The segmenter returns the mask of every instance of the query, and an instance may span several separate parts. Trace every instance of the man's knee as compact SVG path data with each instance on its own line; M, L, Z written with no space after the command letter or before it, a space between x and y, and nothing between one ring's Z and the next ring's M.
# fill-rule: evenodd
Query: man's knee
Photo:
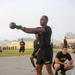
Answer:
M50 74L48 75L53 75L51 64L46 64L46 68L48 73Z
M46 68L50 70L51 70L51 64L46 64Z
M40 66L36 65L36 71L40 73L42 69L42 66Z
M57 72L60 68L60 64L54 64L54 68Z
M30 60L33 60L33 56L32 57L31 55Z

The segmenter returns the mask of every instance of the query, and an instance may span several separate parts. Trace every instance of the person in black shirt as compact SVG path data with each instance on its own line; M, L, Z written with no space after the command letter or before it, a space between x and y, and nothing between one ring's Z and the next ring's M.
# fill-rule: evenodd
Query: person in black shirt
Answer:
M21 39L19 52L19 56L20 56L22 51L23 55L24 57L25 45L25 41L24 43L23 39Z
M42 70L43 64L45 64L47 71L49 75L53 75L52 69L51 64L52 66L53 52L53 51L50 45L51 41L51 36L52 32L51 27L47 25L48 21L48 17L45 15L43 15L40 20L40 25L43 27L31 28L27 28L20 25L20 28L16 28L19 29L27 33L32 33L30 34L35 33L33 34L38 33L39 37L39 40L40 50L37 57L36 66L36 73L37 71L36 75L42 75Z
M34 69L31 70L34 71L36 70L35 62L34 64L34 58L37 59L37 56L40 49L39 46L38 34L35 34L35 38L36 38L34 41L34 49L32 54L30 58L32 64L34 68Z
M64 41L64 46L67 47L68 47L66 36L63 41Z
M56 55L55 60L54 58L53 68L54 68L56 72L55 71L55 75L58 75L58 71L61 70L61 74L64 75L66 75L65 71L72 69L74 67L73 62L71 55L67 52L67 47L63 47L62 51L58 52ZM69 62L64 62L67 60L69 60Z

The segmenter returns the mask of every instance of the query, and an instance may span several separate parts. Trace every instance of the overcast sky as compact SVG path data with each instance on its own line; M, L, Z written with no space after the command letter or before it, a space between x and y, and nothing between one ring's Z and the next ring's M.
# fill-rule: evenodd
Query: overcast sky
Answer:
M19 30L11 30L9 27L9 23L12 22L16 22L14 23L18 24L28 27L36 27L40 26L39 20L40 22L40 17L43 15L47 15L49 19L48 25L52 27L53 35L53 39L55 39L60 40L64 38L65 34L66 33L70 32L75 33L75 0L0 0L0 40L6 40L4 39L12 40L23 37L29 37L34 38L34 35L32 34L28 34L23 32Z

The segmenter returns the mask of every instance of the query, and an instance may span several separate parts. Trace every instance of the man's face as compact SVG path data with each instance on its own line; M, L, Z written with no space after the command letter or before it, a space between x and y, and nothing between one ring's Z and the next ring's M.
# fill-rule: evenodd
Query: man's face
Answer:
M66 54L67 52L67 48L63 48L63 51L62 49L63 54Z
M46 25L48 21L46 19L43 15L40 20L40 25L42 26Z

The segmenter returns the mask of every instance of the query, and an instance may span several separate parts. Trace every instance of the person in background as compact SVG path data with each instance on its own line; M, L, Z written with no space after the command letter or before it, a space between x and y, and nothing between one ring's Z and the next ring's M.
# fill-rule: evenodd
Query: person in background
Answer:
M64 40L64 46L67 47L68 47L67 40L65 36L63 42Z
M58 52L56 55L55 59L54 60L53 67L55 71L55 75L58 75L58 71L61 70L61 72L59 72L63 75L66 75L65 71L66 72L68 70L72 69L74 67L73 62L71 55L67 52L67 47L64 46L62 49L62 51ZM65 63L66 60L67 60L69 61Z
M40 49L39 44L38 34L35 34L35 38L37 39L35 39L33 44L34 46L33 45L34 49L33 52L30 58L30 60L34 68L34 69L31 70L34 71L36 70L36 66L34 60L35 59L37 59L37 56Z
M24 43L23 39L21 39L20 44L19 55L20 57L21 53L21 51L23 56L24 56L25 46L25 41Z

